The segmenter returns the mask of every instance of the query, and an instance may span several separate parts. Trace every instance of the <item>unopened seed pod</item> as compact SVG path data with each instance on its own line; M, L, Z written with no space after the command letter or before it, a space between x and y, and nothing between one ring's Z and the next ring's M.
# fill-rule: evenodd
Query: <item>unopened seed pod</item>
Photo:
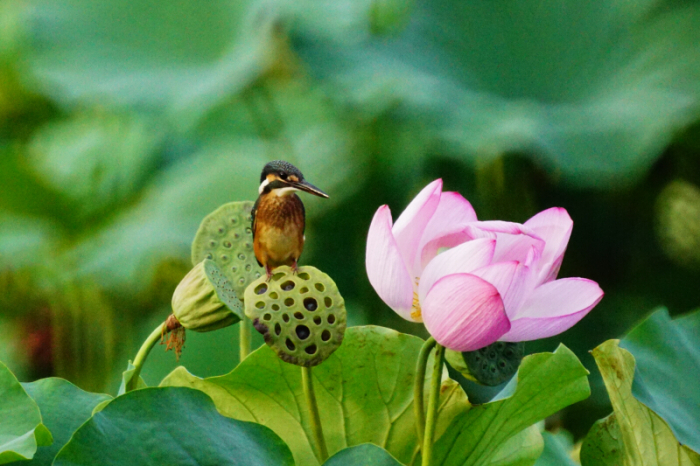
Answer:
M252 321L254 326L263 336L266 342L282 360L301 366L311 367L319 364L329 357L342 343L346 326L346 313L344 301L332 279L324 273L311 266L300 267L294 274L288 266L276 268L269 282L263 277L253 283L247 288L245 296L245 313Z
M242 303L237 297L230 283L213 261L207 259L197 264L183 279L177 287L172 298L173 313L182 326L187 329L202 332L217 330L239 322L243 315Z
M226 203L205 217L196 234L192 246L192 263L196 264L206 259L214 261L231 284L237 296L243 297L245 290L250 283L264 275L264 269L257 264L253 249L253 238L251 228L251 212L253 205L252 201Z
M524 343L497 342L478 350L469 352L459 352L448 349L444 355L449 364L467 378L483 385L496 386L510 379L517 371L524 355Z

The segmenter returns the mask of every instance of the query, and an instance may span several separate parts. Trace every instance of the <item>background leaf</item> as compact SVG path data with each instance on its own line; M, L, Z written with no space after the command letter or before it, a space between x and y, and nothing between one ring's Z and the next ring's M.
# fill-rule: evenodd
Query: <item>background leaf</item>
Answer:
M572 458L572 451L574 446L572 437L567 431L560 431L556 433L545 432L541 433L544 439L544 449L542 454L536 462L534 466L577 466L577 464Z
M636 368L632 390L633 396L666 421L680 443L700 453L700 390L689 389L700 380L700 311L672 320L665 308L655 312L634 329L621 341L620 346L632 353L636 362Z
M107 208L119 202L123 202L139 188L156 161L156 150L163 135L146 119L95 111L79 113L67 120L53 122L43 126L34 134L29 146L29 159L33 170L42 183L65 196L77 206L81 214L93 214L98 210Z
M69 382L58 378L40 379L35 382L22 384L27 392L38 405L46 427L51 431L54 441L52 445L39 448L33 459L29 463L23 463L29 466L47 466L51 464L59 450L68 442L74 432L86 421L91 417L93 410L98 404L113 399L108 395L85 392Z
M53 441L51 433L42 422L42 416L36 403L30 397L7 367L0 361L0 412L2 412L2 422L0 422L0 465L15 461L33 458L37 451L37 447L50 445Z
M594 349L593 353L606 385L615 414L624 447L624 454L623 458L625 466L670 466L674 465L687 466L700 464L700 456L678 443L667 423L654 412L635 399L632 393L632 386L635 368L635 358L627 351L619 347L619 340L609 340ZM606 464L606 462L594 462L589 464Z
M562 345L553 353L543 353L528 356L524 358L517 375L498 397L495 401L475 406L471 409L456 416L444 435L435 444L434 463L446 466L486 465L493 458L496 447L533 424L566 407L589 396L590 392L586 370L575 355L567 348Z
M198 465L207 464L247 466L294 466L292 456L285 444L270 430L260 425L233 420L219 415L210 399L204 394L195 390L171 387L136 390L115 399L78 429L65 447L60 451L53 464L57 466L99 465L150 465L154 462L183 465Z
M615 412L605 418L599 420L594 424L582 443L580 456L582 466L617 466L623 464L624 460L624 445L618 423L615 418Z
M699 5L648 0L631 6L620 0L600 5L557 0L536 4L507 1L494 4L477 0L417 1L412 20L404 32L391 40L381 37L365 38L350 46L309 39L300 31L297 46L300 53L340 99L351 103L373 117L386 111L423 122L429 138L449 146L462 157L489 158L508 152L523 152L578 186L610 187L621 181L629 182L645 173L670 139L675 128L689 124L700 100L700 64L688 61L698 53Z
M184 0L165 5L157 1L130 3L106 1L97 5L85 0L64 0L57 2L31 1L32 28L36 33L28 65L39 88L63 104L73 105L90 100L98 100L111 105L159 109L189 120L253 80L269 65L272 34L273 9L260 3L245 1L232 3L219 0L200 5Z
M347 330L343 343L323 364L313 368L314 384L327 445L330 455L345 448L365 443L371 443L380 446L405 465L410 461L417 443L413 412L413 380L417 356L423 342L418 338L379 327L352 327ZM282 362L266 345L252 354L230 373L224 376L201 379L192 376L181 367L164 379L161 386L186 386L202 390L211 396L220 412L229 417L257 422L271 428L287 443L294 454L297 464L310 465L318 464L314 450L308 410L302 390L300 369L296 366ZM441 389L440 415L436 435L441 435L453 417L467 409L469 405L461 388L453 380L445 379Z

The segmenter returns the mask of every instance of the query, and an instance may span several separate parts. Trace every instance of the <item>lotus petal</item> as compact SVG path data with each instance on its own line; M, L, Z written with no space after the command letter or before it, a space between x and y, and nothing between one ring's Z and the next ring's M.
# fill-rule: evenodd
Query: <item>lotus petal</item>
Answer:
M433 285L422 304L422 315L427 329L437 342L446 347L458 351L473 351L495 342L511 328L499 292L494 286L482 279L470 274L454 274L442 278Z
M377 210L370 226L368 235L366 253L366 270L370 282L382 300L390 307L405 319L412 320L410 316L413 300L414 284L402 258L392 232L392 219L389 207L385 205Z

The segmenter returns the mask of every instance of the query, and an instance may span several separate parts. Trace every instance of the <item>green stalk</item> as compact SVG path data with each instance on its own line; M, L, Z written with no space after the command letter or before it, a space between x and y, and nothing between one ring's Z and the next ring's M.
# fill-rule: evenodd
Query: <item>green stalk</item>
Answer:
M422 466L430 466L432 462L433 441L437 422L440 389L445 349L442 345L436 344L433 370L431 384L430 398L429 396L425 433L423 441Z
M319 461L322 465L328 458L328 453L321 423L319 411L315 395L313 384L311 367L301 367L303 389L305 394L311 417L310 418L311 426L320 455Z
M419 354L414 379L414 412L419 442L422 445L425 428L424 390L426 366L430 354L436 343L435 338L431 337L424 342Z
M240 345L239 355L240 363L250 354L251 350L251 326L250 322L248 318L244 316L239 323L239 347Z
M141 370L150 352L157 342L161 339L163 332L163 324L159 324L148 337L144 342L138 352L133 362L134 370L133 377L129 381L125 387L125 392L128 392L136 388Z

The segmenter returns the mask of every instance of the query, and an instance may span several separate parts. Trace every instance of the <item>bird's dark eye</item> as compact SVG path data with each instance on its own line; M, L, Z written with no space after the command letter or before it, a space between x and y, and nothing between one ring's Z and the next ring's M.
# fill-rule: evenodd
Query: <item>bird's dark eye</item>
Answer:
M286 180L287 178L287 174L284 172L280 172L279 176L281 177L279 178Z

